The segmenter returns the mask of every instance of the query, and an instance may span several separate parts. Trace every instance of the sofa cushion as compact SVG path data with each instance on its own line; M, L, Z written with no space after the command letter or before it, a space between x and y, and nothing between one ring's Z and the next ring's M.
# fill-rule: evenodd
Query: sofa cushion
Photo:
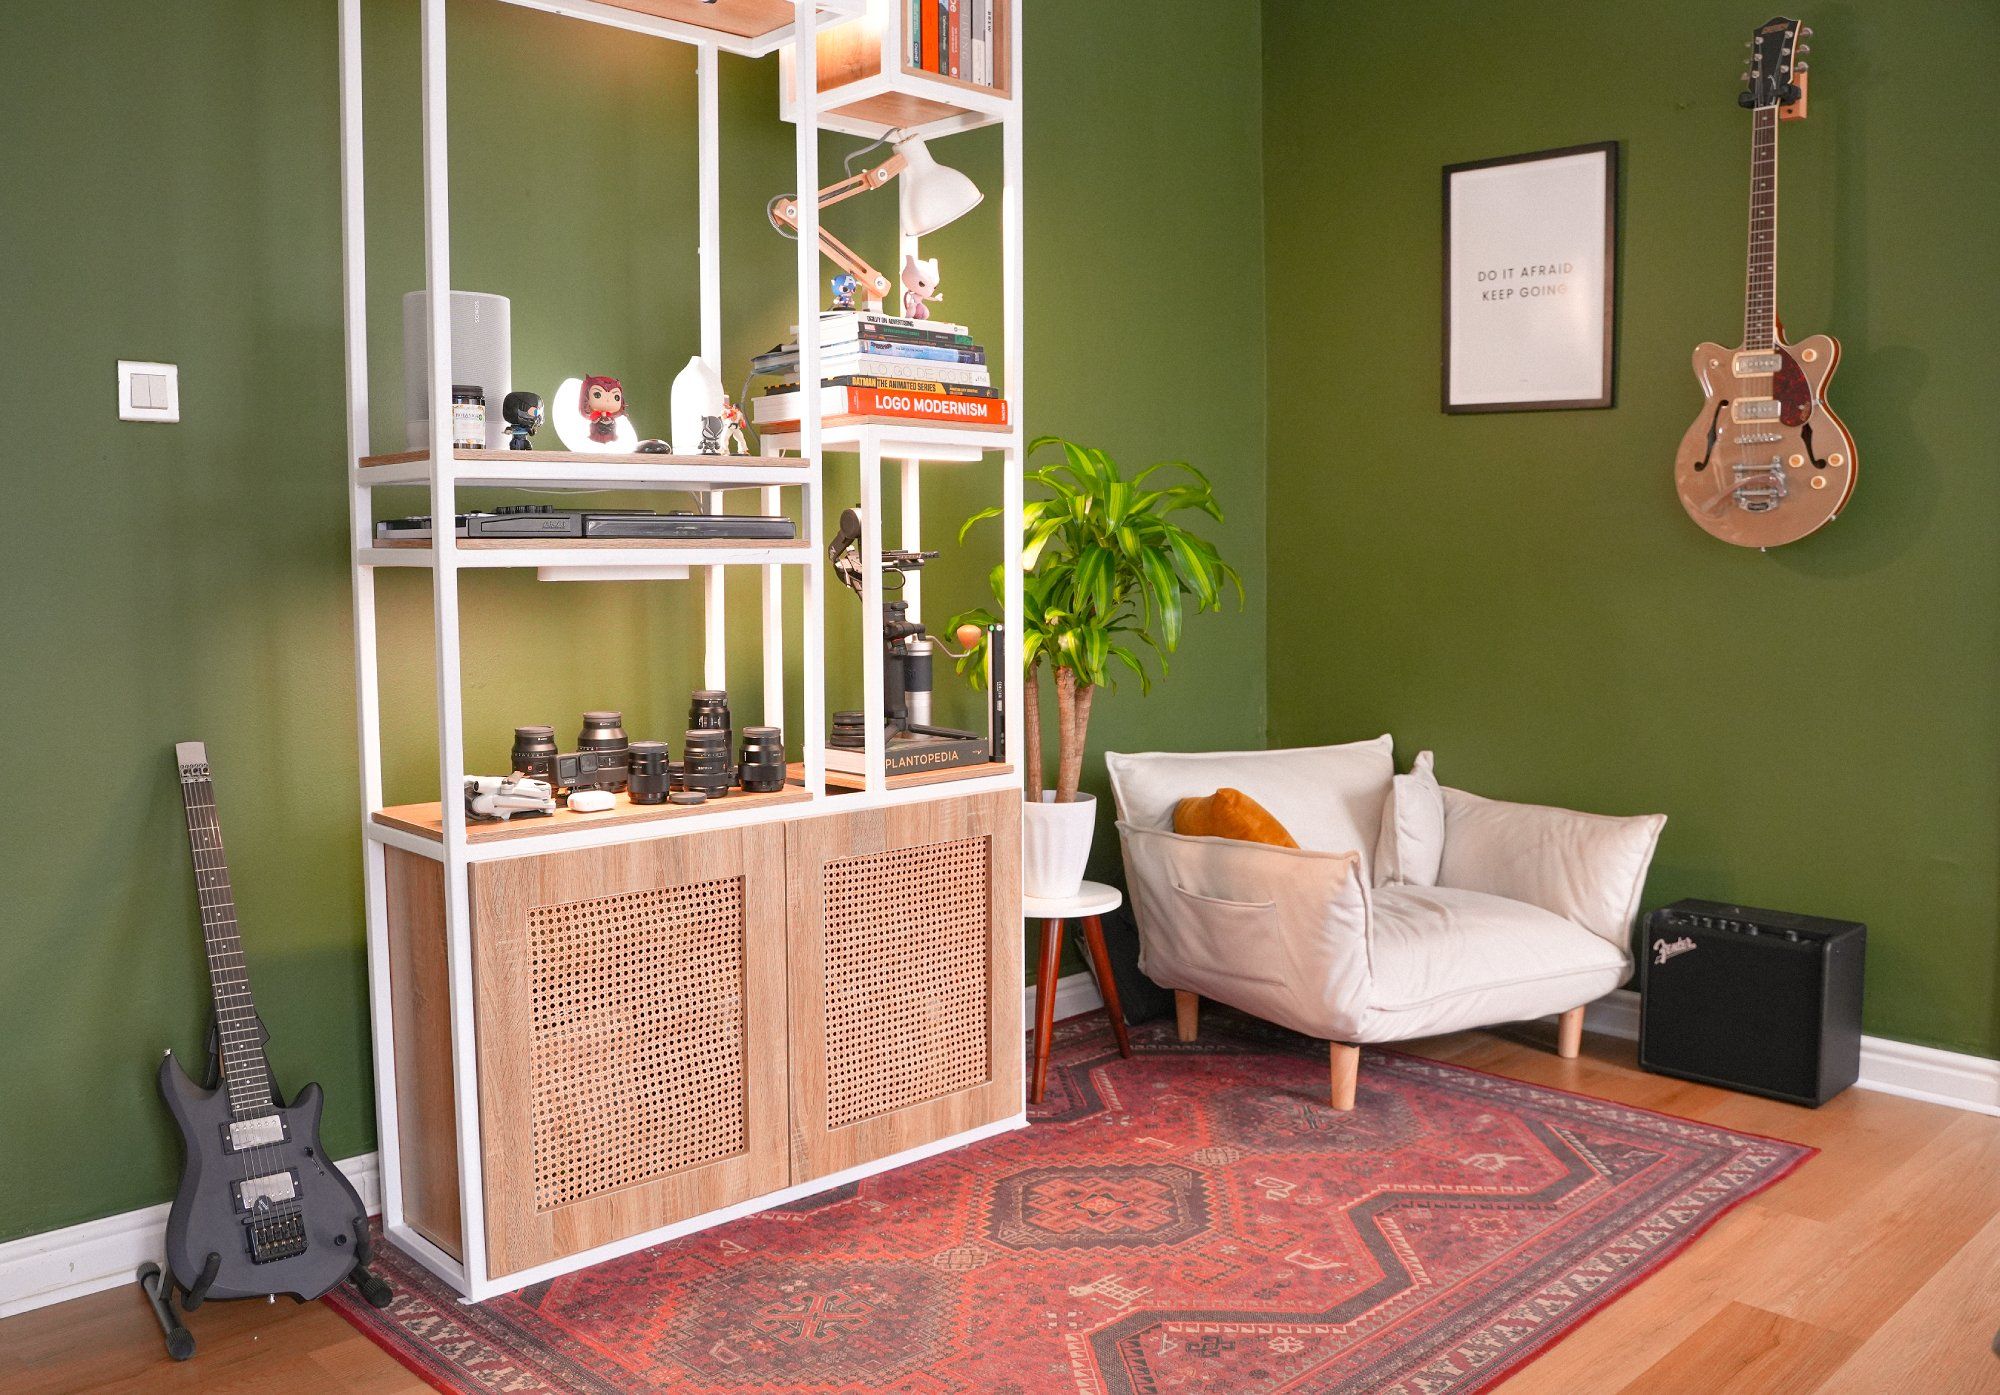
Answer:
M1403 884L1430 886L1437 883L1444 842L1444 810L1441 792L1433 770L1433 753L1424 750L1416 756L1409 773L1395 776L1385 804L1374 869L1376 886Z
M1396 886L1378 889L1373 893L1370 956L1375 990L1358 1034L1361 1040L1386 1041L1564 1012L1610 992L1629 976L1630 959L1608 941L1562 917L1535 906L1490 894L1447 887Z
M1216 837L1296 849L1299 845L1283 825L1261 805L1238 790L1224 786L1212 795L1184 798L1175 806L1172 829L1179 834L1198 837Z
M1195 992L1312 1036L1331 1037L1354 1031L1371 993L1368 960L1369 891L1356 854L1306 851L1211 837L1191 837L1118 823L1134 914L1140 931L1142 972L1162 987Z
M1109 753L1105 759L1121 820L1143 828L1170 829L1175 807L1182 798L1209 794L1223 785L1238 789L1265 807L1306 850L1358 853L1363 877L1370 877L1385 799L1395 773L1390 736L1369 741L1317 747L1247 752L1193 753Z
M1443 790L1446 831L1438 884L1521 900L1571 920L1625 951L1665 816L1615 817L1488 799L1448 787Z

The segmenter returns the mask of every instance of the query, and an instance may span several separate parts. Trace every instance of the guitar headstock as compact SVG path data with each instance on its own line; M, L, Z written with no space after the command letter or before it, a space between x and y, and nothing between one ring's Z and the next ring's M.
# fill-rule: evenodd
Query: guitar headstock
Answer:
M1806 71L1807 65L1799 59L1810 49L1801 41L1813 32L1795 19L1776 17L1759 26L1745 46L1750 52L1747 69L1741 76L1747 87L1738 96L1739 106L1756 109L1786 106L1797 102L1802 94L1795 76Z
M179 777L182 784L187 785L210 778L210 770L204 742L182 742L176 744L176 758L179 769Z

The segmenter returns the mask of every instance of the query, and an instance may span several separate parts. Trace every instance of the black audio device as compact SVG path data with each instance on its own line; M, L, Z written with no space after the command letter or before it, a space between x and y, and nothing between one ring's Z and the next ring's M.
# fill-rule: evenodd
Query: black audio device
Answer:
M1816 1107L1854 1083L1858 1078L1866 927L1859 923L1687 899L1647 916L1640 948L1641 1023L1638 1061L1647 1070Z
M536 539L569 539L787 541L797 538L796 523L784 516L717 515L688 512L659 513L648 510L563 510L537 504L501 506L492 511L456 514L456 536L463 538ZM375 536L380 542L411 542L432 540L431 517L414 516L377 522Z

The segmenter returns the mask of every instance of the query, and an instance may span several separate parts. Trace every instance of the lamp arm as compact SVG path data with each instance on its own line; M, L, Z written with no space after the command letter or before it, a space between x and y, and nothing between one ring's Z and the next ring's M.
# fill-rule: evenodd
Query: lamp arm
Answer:
M844 271L855 277L865 297L878 308L892 290L890 280L823 226L819 229L819 244L822 254ZM817 196L821 210L852 197L884 186L907 166L904 157L897 153L880 164L833 183L818 191ZM781 196L770 204L769 215L773 225L796 234L798 230L798 203L793 196Z

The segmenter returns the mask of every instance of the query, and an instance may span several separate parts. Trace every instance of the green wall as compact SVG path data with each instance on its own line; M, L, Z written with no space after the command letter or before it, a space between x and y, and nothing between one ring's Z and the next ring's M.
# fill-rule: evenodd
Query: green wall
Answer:
M0 1241L166 1199L178 1150L151 1084L160 1049L198 1051L207 998L169 748L179 738L209 742L254 979L281 1084L324 1083L327 1145L341 1157L373 1147L360 916L350 598L346 560L334 14L331 0L78 0L10 16L0 144L0 374L14 403L3 447L19 528L6 554L3 695L22 813L0 852L5 909L0 1005L9 1065L0 1090ZM1230 515L1219 537L1250 583L1251 609L1195 624L1168 683L1099 702L1095 747L1261 743L1263 732L1263 372L1257 10L1252 0L1171 0L1171 24L1134 28L1109 7L1034 4L1027 37L1028 429L1078 435L1134 463L1178 455L1211 469ZM513 297L517 384L546 389L572 371L622 375L641 426L662 431L668 382L696 345L693 58L686 48L492 3L451 7L456 283ZM572 722L583 707L621 705L634 732L673 728L700 673L695 588L669 583L550 586L496 574L468 578L465 588L467 759L490 769L515 721ZM397 297L418 284L415 5L369 0L368 93L373 390L377 444L401 439ZM765 199L792 186L790 129L777 122L775 64L723 59L723 236L730 378L791 324L792 247L767 229ZM385 576L381 601L390 797L420 798L433 783L427 582L418 574ZM946 308L999 348L996 196L925 246L943 258ZM115 420L112 363L121 356L179 363L184 420L170 427ZM991 467L943 467L925 487L931 541L950 550L956 522L997 487ZM984 600L989 552L943 558L928 585L933 615ZM731 687L745 711L758 703L753 584L736 585ZM953 139L938 152L997 192L999 140L991 131ZM840 209L835 227L872 247L890 246L891 199ZM858 605L844 593L829 598L830 655L857 656ZM1200 51L1209 80L1200 102L1186 100L1185 56ZM973 722L981 706L941 685L940 716ZM853 462L835 463L832 493L852 492ZM835 677L833 701L859 691L853 669Z
M1851 510L1822 534L1765 556L1715 543L1684 517L1671 482L1674 448L1701 401L1687 359L1700 339L1734 340L1741 313L1748 119L1733 103L1742 41L1765 13L1711 0L1606 9L1582 0L1488 0L1473 24L1453 9L1267 2L1264 12L1270 399L1270 722L1275 743L1396 734L1401 757L1434 747L1444 781L1495 796L1669 816L1645 904L1696 894L1867 921L1869 1032L1989 1056L2000 1055L2000 781L2000 631L1996 631L2000 316L1992 152L2000 95L1982 76L2000 62L2000 10L1977 3L1834 4L1814 9L1812 117L1782 129L1781 311L1794 333L1832 332L1845 352L1828 395L1856 436L1861 469ZM1603 139L1622 141L1618 404L1610 411L1448 417L1438 411L1440 166Z

